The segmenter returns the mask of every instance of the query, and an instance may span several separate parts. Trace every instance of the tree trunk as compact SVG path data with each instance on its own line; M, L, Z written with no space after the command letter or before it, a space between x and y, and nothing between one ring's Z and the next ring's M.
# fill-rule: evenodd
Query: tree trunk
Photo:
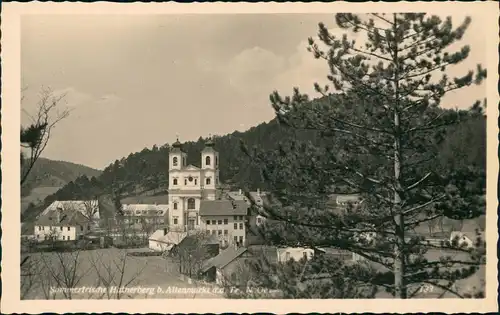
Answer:
M394 189L394 212L395 230L394 265L393 269L394 275L394 293L396 298L407 299L406 285L404 280L405 272L405 234L404 217L401 204L401 195L403 191L400 179L402 166L401 145L401 133L399 99L399 79L398 44L398 28L396 14L393 15L394 39L393 61L395 65L394 86L395 95L394 114Z
M394 219L396 227L395 231L396 233L396 242L394 256L394 272L395 298L406 298L406 289L404 281L405 268L404 264L405 260L404 247L405 240L404 239L405 235L404 218L401 206L401 194L402 189L400 181L401 163L400 159L401 155L399 134L396 134L394 160L395 182L394 205L394 212L395 214ZM396 110L395 116L394 121L395 119L396 132L399 128L399 115Z

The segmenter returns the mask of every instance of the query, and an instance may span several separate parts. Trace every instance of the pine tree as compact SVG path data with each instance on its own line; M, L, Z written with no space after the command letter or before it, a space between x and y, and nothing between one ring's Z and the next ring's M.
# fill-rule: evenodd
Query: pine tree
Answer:
M431 285L452 292L454 283L475 273L482 261L484 243L479 237L475 249L465 248L456 242L430 243L413 230L426 222L440 218L466 219L484 215L485 169L457 162L455 169L437 162L441 146L450 127L481 113L479 101L469 110L445 110L440 107L443 96L452 91L482 82L487 72L480 66L461 77L449 78L446 69L465 60L471 49L467 45L456 51L450 51L451 46L459 42L471 21L467 19L455 28L450 17L443 19L422 13L373 14L367 17L350 14L336 14L335 19L338 27L367 36L362 46L345 36L336 38L323 23L319 24L319 43L309 38L309 49L316 58L324 60L330 70L328 86L314 85L323 98L312 102L295 87L292 97L281 97L276 91L269 97L281 125L298 133L313 132L322 139L322 146L308 141L289 141L270 153L242 148L260 166L273 198L261 213L272 220L260 230L270 244L314 247L331 246L353 252L376 265L386 267L369 275L344 268L344 276L383 287L397 298L409 298L417 294L421 285ZM362 199L360 204L340 207L331 203L331 193L358 193ZM463 258L453 258L445 252L451 250L468 254ZM430 257L431 251L446 251L438 257Z

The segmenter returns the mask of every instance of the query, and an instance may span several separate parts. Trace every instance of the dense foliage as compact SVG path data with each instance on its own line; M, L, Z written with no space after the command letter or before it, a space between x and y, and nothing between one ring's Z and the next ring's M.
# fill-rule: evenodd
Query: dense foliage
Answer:
M482 262L484 243L479 240L474 249L464 249L457 243L429 244L422 235L410 233L423 224L440 218L467 219L475 218L485 213L485 128L474 128L484 122L480 101L473 104L460 104L462 108L472 105L469 110L444 110L440 107L443 96L452 91L481 83L487 72L478 64L476 72L470 71L459 77L451 78L446 70L468 58L470 47L466 46L453 50L451 45L460 41L470 22L469 17L455 28L451 20L423 14L373 14L366 18L351 14L336 14L338 28L366 35L366 40L358 44L346 35L339 37L331 33L323 23L319 24L318 42L310 38L309 48L315 58L324 60L330 72L328 86L315 85L316 91L324 97L324 103L310 102L309 97L294 89L292 96L283 98L275 91L270 98L280 124L298 134L313 132L322 144L298 139L283 141L273 151L244 149L260 169L275 200L260 213L274 220L262 229L265 239L271 244L293 246L330 246L351 251L386 270L375 277L365 277L366 282L385 288L397 298L408 298L416 293L410 286L427 284L448 289L458 280L467 278L475 273ZM355 206L331 207L329 203L332 194L343 192L360 194L364 203ZM431 248L442 250L440 257L429 256ZM460 259L452 259L457 251L471 254ZM360 280L357 272L343 276ZM472 144L465 134L481 142ZM331 285L337 280L332 274Z

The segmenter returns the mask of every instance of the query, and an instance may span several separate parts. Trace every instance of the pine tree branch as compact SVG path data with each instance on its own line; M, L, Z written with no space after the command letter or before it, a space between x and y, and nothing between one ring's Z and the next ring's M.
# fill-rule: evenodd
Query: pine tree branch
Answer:
M370 14L385 22L392 26L395 24L391 21L383 17L376 13L372 13Z
M410 185L406 188L404 190L408 191L413 189L417 187L421 184L428 178L433 174L430 172L428 172L428 173L421 178L421 179Z

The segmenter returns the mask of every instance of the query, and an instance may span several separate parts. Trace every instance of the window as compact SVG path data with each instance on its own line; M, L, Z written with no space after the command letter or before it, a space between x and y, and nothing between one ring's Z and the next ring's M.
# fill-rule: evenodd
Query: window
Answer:
M174 202L173 207L174 210L177 210L177 202Z
M224 230L224 235L228 235L228 230Z
M234 221L235 220L238 220L238 216L233 216Z
M241 219L239 220L243 220L243 216L238 217Z
M215 160L215 164L217 167L218 163L218 158L216 155Z
M41 236L38 234L35 236L38 238Z
M243 236L239 236L239 241L242 245L243 243Z
M260 224L261 222L261 218L260 217L256 219L257 224Z
M173 157L173 166L177 166L178 164L178 158L177 157Z
M194 179L194 184L197 185L197 179Z
M243 224L244 223L240 223L239 225L240 229L244 229Z
M222 225L222 220L218 220L218 224L221 225Z
M60 228L61 232L63 229L62 225Z
M189 182L192 182L193 181L193 177L191 176L188 177Z
M178 218L176 217L174 217L173 221L174 225L177 225L178 223Z
M194 198L190 198L189 197L187 206L188 210L195 209L195 200Z
M175 177L173 180L173 185L178 185L178 181Z
M211 234L215 235L216 231L217 230L213 230L211 231L212 233Z
M42 230L40 225L39 227L38 225L38 230L41 231Z
M238 224L236 223L234 223L234 228L235 230L238 229Z
M70 231L70 227L68 225L67 230L68 231Z
M218 230L218 235L222 235L222 230Z
M187 185L187 179L185 179L184 182L185 185Z
M208 225L210 225L210 220L207 220L206 223Z
M65 240L65 236L62 236L62 240Z
M210 178L206 178L206 185L210 185L211 181L211 179Z
M224 224L227 225L228 223L228 219L224 219Z
M211 163L211 161L210 156L206 156L205 161L205 165L210 165Z

